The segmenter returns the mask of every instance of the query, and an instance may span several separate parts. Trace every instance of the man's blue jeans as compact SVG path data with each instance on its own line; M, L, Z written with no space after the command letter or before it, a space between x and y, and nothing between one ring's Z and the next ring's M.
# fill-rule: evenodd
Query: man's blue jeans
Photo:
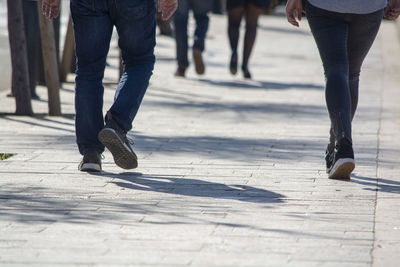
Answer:
M113 120L127 132L132 128L132 122L136 115L149 83L155 60L154 52L155 40L155 0L71 0L71 12L74 24L75 44L77 60L75 95L76 123L76 134L78 147L81 154L91 151L104 152L104 147L97 138L98 132L104 127L103 108L103 97L104 89L102 81L114 25L117 30L119 38L118 44L120 48L124 66L124 72L115 94L114 102L109 111Z
M189 66L188 57L188 35L187 30L189 14L189 10L192 9L196 23L196 29L195 27L193 47L202 51L203 51L205 47L205 41L206 35L208 28L209 22L209 18L207 14L212 8L213 0L178 0L178 8L174 16L175 33L176 43L176 50L178 65L180 67L185 68Z

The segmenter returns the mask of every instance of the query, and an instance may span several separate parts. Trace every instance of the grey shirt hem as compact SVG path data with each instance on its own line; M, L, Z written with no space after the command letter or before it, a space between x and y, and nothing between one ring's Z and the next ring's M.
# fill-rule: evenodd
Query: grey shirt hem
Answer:
M340 13L363 14L367 14L372 13L385 8L387 4L387 0L308 0L309 3L316 7L326 10Z

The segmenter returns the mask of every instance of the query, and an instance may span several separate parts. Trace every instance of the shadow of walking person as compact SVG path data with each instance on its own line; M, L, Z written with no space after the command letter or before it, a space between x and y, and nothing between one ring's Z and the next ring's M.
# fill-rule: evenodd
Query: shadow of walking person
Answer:
M262 203L282 203L285 196L271 191L241 184L228 185L221 183L217 183L196 179L171 177L159 175L143 175L142 173L134 172L128 172L117 174L103 172L101 173L91 173L95 175L107 177L116 179L111 182L111 183L124 188L143 191L149 191L186 196L222 199L229 199L247 202Z

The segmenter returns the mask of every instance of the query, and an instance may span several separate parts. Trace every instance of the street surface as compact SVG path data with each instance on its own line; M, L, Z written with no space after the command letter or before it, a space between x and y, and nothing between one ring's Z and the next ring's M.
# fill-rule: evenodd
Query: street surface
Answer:
M0 93L0 153L17 153L13 157L0 162L0 266L307 266L396 267L400 261L400 91L400 45L395 24L385 21L364 66L361 79L359 108L353 123L356 168L350 181L328 180L325 171L324 156L329 126L328 115L325 107L323 71L317 50L305 19L299 29L290 26L285 20L281 9L275 15L262 17L255 49L250 64L254 80L243 80L240 74L233 78L228 71L229 52L225 16L212 15L205 56L206 74L199 78L190 67L186 79L175 78L175 44L173 39L159 35L156 52L158 61L149 88L130 135L135 137L135 149L139 158L139 167L131 172L115 167L110 153L106 150L102 174L81 173L76 169L81 158L76 148L74 132L74 75L61 87L62 117L41 116L47 112L46 91L42 86L37 89L42 100L32 101L36 117L13 116L9 114L15 111L14 99L5 97L7 90ZM118 75L118 54L114 39L105 77L105 110L110 107Z

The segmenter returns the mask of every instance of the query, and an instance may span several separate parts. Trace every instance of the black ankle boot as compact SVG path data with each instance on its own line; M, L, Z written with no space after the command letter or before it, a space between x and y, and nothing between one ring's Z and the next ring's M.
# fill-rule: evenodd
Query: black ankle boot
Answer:
M237 73L238 57L237 52L233 52L231 56L230 63L230 72L233 76L234 75Z
M252 78L251 73L250 73L247 65L243 65L241 68L243 72L243 77L246 79L250 79Z

